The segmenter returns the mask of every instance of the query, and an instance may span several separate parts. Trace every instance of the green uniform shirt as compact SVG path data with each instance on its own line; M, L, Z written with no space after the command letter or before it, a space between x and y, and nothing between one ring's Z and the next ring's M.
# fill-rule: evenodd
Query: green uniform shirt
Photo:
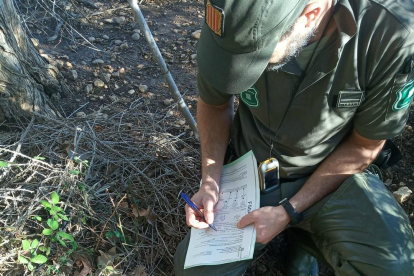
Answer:
M334 17L338 30L334 43L327 43L315 57L306 74L302 75L302 71L294 60L278 71L264 71L253 87L245 91L239 91L240 103L232 126L231 137L237 153L241 155L252 149L259 162L269 158L270 142L274 138L272 156L279 160L281 168L281 177L295 178L311 174L317 167L354 128L359 135L369 139L382 140L394 137L403 131L408 117L408 113L414 90L414 75L411 60L414 54L414 2L410 0L363 0L357 1L339 0L335 12ZM233 96L211 86L199 73L198 78L199 96L207 103L213 105L222 105ZM282 122L286 110L286 117Z

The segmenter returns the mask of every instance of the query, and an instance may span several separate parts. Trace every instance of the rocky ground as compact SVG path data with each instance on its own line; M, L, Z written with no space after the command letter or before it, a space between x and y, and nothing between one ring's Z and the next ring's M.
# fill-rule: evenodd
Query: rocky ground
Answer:
M172 134L184 132L190 137L192 133L173 101L167 85L134 19L128 4L124 1L101 0L89 2L81 1L57 1L56 15L66 14L71 26L64 24L55 37L55 29L58 24L53 15L39 12L33 16L28 10L40 10L40 1L21 1L20 11L27 24L30 35L42 55L61 70L71 90L70 94L55 100L60 111L67 117L74 116L82 117L110 104L115 109L130 105L138 99L143 99L151 104L145 106L146 112L157 113L170 118ZM143 1L141 7L155 39L190 110L194 115L196 103L196 50L204 9L202 0ZM411 127L414 123L414 116L411 116L405 132L394 140L404 155L404 159L396 166L385 171L386 184L399 200L414 226L414 199L410 194L414 187L414 133ZM250 275L281 275L286 251L277 246L284 243L280 238L249 270ZM325 270L324 275L330 275L329 270Z

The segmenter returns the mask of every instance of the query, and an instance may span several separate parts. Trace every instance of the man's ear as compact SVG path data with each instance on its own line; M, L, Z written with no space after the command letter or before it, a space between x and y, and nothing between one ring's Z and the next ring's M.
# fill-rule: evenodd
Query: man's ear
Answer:
M301 15L302 19L306 19L305 27L310 28L314 28L320 22L322 14L323 9L319 2L314 2L307 5Z

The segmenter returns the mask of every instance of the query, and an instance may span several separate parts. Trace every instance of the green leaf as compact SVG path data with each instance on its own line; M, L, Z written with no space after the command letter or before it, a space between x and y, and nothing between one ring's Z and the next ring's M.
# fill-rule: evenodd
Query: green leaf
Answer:
M50 253L51 249L52 248L48 247L46 249L46 255L48 256Z
M42 235L43 234L47 236L53 234L53 230L51 229L46 228L42 231Z
M40 242L36 239L34 239L31 244L30 246L32 249L36 249L39 243Z
M65 215L59 213L57 214L62 220L69 221L68 217Z
M121 238L122 236L120 232L118 231L113 231L113 232L117 238Z
M70 170L69 173L75 175L79 175L81 172L78 170Z
M33 264L29 262L28 265L28 269L29 271L33 271L34 269L34 268Z
M52 210L56 211L57 212L63 212L63 211L60 207L56 206L52 206L51 209Z
M86 186L85 183L78 183L78 187L81 191L85 191L86 190Z
M71 242L72 249L74 252L77 248L77 243L74 241Z
M53 204L57 204L59 201L59 195L55 192L54 191L51 195L51 200Z
M38 160L42 160L42 161L46 159L45 157L37 156L32 159Z
M29 240L22 240L22 246L23 250L29 250L30 248L30 244Z
M33 216L30 218L35 219L38 221L42 221L42 218L39 216Z
M1 161L0 159L0 167L7 168L8 167L8 163L5 161Z
M30 261L26 258L22 256L19 256L18 259L21 264L28 264L29 262Z
M48 219L47 224L52 230L57 230L59 228L59 224L56 220Z
M58 212L55 210L50 210L49 212L52 217L54 215Z
M112 238L114 236L113 232L109 231L110 232L106 232L105 235L106 238Z
M58 241L62 246L67 247L66 243L61 239L58 237L57 238Z
M131 245L132 244L132 240L130 236L125 236L125 243Z
M42 200L41 203L45 208L51 208L52 207L50 203L48 201L44 200Z
M45 252L46 251L46 247L45 246L41 246L38 248L41 252Z
M59 231L57 234L57 237L59 237L63 239L68 239L66 240L74 241L74 238L72 237L73 236L63 231Z
M36 257L31 258L31 262L38 264L42 264L47 262L48 258L46 256L39 254L35 256Z

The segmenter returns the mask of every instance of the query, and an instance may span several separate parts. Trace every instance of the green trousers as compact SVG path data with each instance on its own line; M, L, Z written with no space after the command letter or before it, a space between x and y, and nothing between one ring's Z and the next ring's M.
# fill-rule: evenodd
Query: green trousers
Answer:
M391 194L377 177L364 173L354 175L349 178L341 185L339 189L308 209L304 213L305 219L299 224L289 229L293 235L295 243L317 258L326 262L334 269L335 275L346 276L364 275L375 276L414 276L414 234L407 216ZM190 233L185 238L178 246L174 258L175 276L230 276L243 275L253 260L240 261L216 266L202 266L184 269L184 263L187 251ZM280 200L286 197L290 198L297 193L306 181L305 177L296 181L282 184L279 190L261 196L261 206L276 206ZM256 251L263 249L265 245L256 243ZM290 276L296 275L289 272Z

